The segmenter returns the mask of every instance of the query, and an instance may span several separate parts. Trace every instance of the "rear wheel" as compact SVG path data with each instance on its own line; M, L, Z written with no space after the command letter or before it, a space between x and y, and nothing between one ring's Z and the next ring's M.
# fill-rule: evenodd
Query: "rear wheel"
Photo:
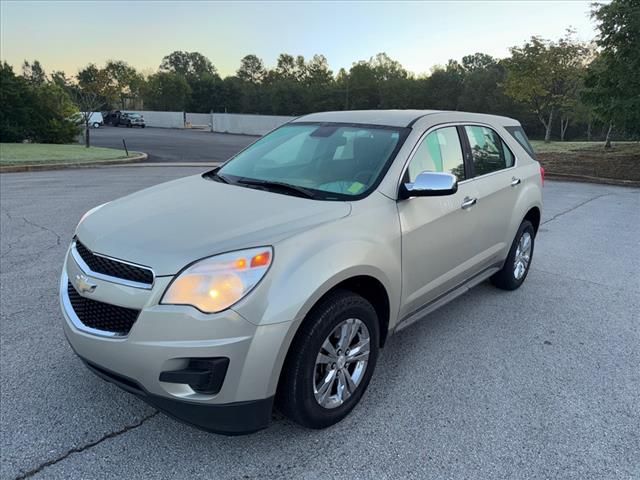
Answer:
M312 310L292 343L281 377L278 393L278 408L289 418L307 427L314 428L325 428L342 420L356 406L368 385L376 365L379 347L379 326L376 312L370 303L362 297L346 290L339 290L330 295Z
M512 244L509 254L504 264L502 269L491 277L492 283L499 288L507 290L514 290L520 287L526 278L530 267L534 248L535 231L531 222L525 219L520 226Z
M93 128L98 128L100 127L100 123L96 122L93 123Z

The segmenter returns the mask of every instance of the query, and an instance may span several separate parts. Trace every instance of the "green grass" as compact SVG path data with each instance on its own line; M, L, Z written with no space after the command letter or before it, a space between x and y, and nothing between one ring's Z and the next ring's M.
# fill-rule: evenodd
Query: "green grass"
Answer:
M591 152L603 150L604 142L564 142L554 141L547 143L541 140L534 140L530 142L537 153L564 153L586 151L591 151ZM621 150L627 152L632 151L640 151L640 142L612 142L612 151Z
M98 147L91 147L87 149L82 145L33 144L22 144L0 143L0 166L33 165L70 163L89 163L105 161L124 160L127 158L124 150ZM130 156L134 156L138 152L129 152Z

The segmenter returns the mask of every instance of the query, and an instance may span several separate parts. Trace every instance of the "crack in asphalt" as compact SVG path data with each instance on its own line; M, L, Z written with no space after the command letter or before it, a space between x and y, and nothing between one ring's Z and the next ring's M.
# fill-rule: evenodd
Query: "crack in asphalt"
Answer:
M10 214L8 210L2 208L2 213L4 213L9 221L22 220L25 225L30 225L40 230L54 235L56 240L55 243L46 248L45 251L61 245L61 235L51 229L26 218L27 217L15 217ZM21 234L15 239L6 245L6 249L0 256L3 260L12 252L15 245L19 244L22 239L31 234L29 232Z
M541 225L544 225L553 221L560 217L573 211L593 201L603 197L612 195L612 193L605 193L588 199L569 209L559 213L555 215L549 219L545 220Z
M109 439L117 437L141 426L146 422L160 413L158 410L144 417L139 421L131 425L127 425L122 429L109 433L94 441L80 447L75 447L69 450L62 455L54 459L42 463L33 469L16 477L15 480L20 480L32 477L48 467L56 464L64 460L74 453L81 453Z

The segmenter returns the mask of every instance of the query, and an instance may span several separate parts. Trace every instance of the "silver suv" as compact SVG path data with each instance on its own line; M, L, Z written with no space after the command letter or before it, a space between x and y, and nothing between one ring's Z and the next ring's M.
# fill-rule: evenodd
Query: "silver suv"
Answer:
M311 114L294 120L263 137L217 169L150 188L89 210L81 219L68 252L60 284L65 333L74 350L92 371L176 418L211 431L232 434L253 432L268 425L274 404L286 415L306 427L323 428L342 420L357 404L371 379L380 351L389 336L487 279L506 291L518 288L528 275L541 214L542 171L517 120L472 113L430 111L348 111Z

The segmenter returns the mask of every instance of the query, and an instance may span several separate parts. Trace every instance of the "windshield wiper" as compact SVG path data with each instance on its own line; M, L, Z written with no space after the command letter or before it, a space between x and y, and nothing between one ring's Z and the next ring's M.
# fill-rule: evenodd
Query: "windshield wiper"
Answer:
M307 198L315 199L317 196L311 191L303 187L297 186L282 182L243 178L237 181L237 183L242 184L263 187L267 189L277 189L284 192L288 192Z
M223 176L217 173L219 169L215 169L204 174L205 177L218 182L229 184L231 182Z

